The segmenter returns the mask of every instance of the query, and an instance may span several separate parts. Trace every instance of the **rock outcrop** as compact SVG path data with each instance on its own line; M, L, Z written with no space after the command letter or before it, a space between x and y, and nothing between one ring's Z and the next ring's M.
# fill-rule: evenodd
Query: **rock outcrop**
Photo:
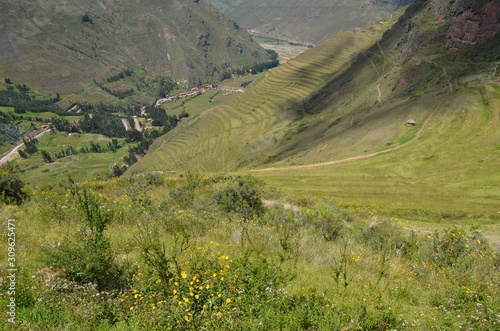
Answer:
M479 8L475 10L472 8L467 8L453 15L450 26L446 35L446 48L451 51L470 46L490 38L500 31L500 0L494 0L488 2Z

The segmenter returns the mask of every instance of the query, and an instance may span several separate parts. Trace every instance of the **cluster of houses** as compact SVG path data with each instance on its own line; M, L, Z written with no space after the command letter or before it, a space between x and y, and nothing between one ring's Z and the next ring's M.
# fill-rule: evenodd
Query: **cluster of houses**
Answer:
M155 107L157 107L164 103L171 102L175 102L179 99L185 99L197 96L205 93L211 90L225 91L222 95L227 96L225 95L240 93L244 92L244 90L231 87L227 86L215 87L211 84L207 84L200 88L194 86L190 91L182 92L174 96L168 96L170 97L160 99L156 101Z

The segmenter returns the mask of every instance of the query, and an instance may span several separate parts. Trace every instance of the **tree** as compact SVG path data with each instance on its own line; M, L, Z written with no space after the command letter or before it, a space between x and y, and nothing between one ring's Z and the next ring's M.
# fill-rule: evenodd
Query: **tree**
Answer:
M93 24L93 21L91 17L87 14L85 14L82 18L82 23L86 23Z
M24 183L13 170L3 166L0 170L0 199L3 203L10 204L16 204L20 205L27 197L27 193L23 190L24 186Z
M25 159L29 157L28 156L22 149L18 149L18 152L21 157Z
M54 161L50 154L46 151L44 150L42 150L40 151L43 158L45 162L50 163L52 163Z

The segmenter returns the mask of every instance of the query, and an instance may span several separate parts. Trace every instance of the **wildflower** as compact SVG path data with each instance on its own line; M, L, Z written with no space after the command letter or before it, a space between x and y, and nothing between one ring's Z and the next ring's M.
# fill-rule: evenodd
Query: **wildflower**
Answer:
M231 299L229 298L228 297L225 301L227 305L228 304L231 303Z
M181 277L185 279L186 277L187 279L187 275L186 271L182 270L184 271L181 271Z
M189 316L185 315L184 318L185 321L188 322L189 322Z

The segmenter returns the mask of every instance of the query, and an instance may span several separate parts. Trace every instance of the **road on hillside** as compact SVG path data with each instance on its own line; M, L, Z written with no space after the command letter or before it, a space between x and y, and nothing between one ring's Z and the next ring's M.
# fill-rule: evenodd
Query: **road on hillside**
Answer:
M13 160L18 157L19 157L18 150L20 148L25 144L23 143L21 143L13 148L10 152L4 155L0 160L0 166L3 165L8 162ZM48 130L44 131L35 136L36 140L37 139L41 137L46 133L49 131L46 131Z
M140 132L142 132L142 127L141 129L140 123L136 116L133 117L135 129Z
M128 131L130 129L130 125L127 119L121 118L121 120L123 124L126 131Z

